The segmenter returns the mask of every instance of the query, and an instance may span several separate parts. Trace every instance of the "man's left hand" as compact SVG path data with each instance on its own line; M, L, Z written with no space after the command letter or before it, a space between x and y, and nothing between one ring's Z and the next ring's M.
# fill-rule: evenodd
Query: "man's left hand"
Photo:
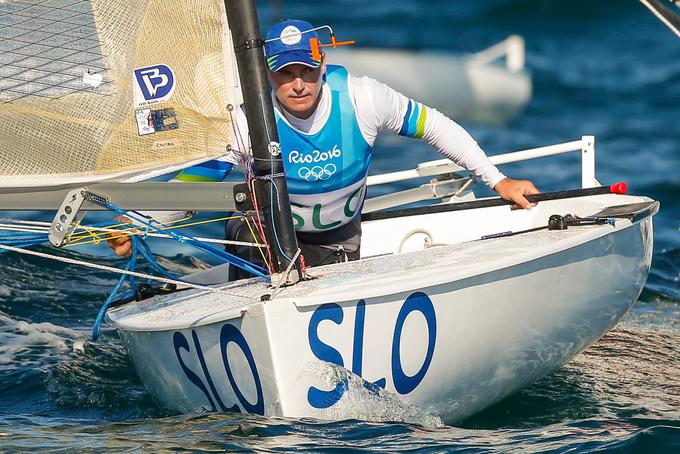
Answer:
M529 202L524 196L527 195L531 195L541 193L530 180L514 180L509 178L505 178L497 183L493 188L503 199L511 201L515 203L514 208L521 208L529 210L537 204Z

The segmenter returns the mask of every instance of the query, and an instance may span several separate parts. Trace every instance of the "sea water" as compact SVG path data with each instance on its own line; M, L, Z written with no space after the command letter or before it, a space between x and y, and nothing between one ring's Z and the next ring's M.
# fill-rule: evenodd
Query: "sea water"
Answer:
M527 40L527 65L534 82L534 95L524 114L505 127L465 125L489 154L578 139L583 134L597 135L598 178L605 183L627 180L631 193L647 195L661 202L661 211L655 218L655 247L651 274L639 301L613 331L559 370L491 408L455 426L446 426L413 408L401 407L389 397L360 400L364 405L354 417L384 422L269 419L250 415L218 414L176 415L157 407L135 374L115 333L106 329L97 344L89 341L89 331L100 305L116 282L115 275L8 253L0 256L0 450L92 451L177 450L206 451L325 451L354 450L378 452L477 450L490 451L546 451L631 450L645 452L680 452L680 41L636 1L489 0L482 2L442 0L335 0L314 3L299 1L259 2L263 28L276 17L302 17L316 24L332 24L340 40L353 39L365 46L458 52L477 51L516 32ZM581 169L576 155L502 167L509 176L532 179L543 191L577 187ZM387 141L376 146L373 171L400 170L439 156L417 141ZM200 262L182 250L165 249L166 263L180 273L198 268ZM122 267L102 246L68 254Z

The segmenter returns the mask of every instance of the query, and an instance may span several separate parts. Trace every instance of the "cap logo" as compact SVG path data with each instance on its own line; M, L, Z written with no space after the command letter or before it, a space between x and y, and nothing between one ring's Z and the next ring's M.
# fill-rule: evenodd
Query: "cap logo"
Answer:
M292 25L289 25L282 30L280 37L282 43L289 46L297 44L301 41L302 37L301 32L298 28Z

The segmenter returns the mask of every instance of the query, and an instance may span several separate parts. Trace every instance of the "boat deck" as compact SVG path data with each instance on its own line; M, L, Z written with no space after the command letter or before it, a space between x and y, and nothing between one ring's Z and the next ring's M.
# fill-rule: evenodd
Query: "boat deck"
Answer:
M417 281L420 286L435 286L462 280L534 260L580 245L631 226L630 219L616 220L616 226L606 225L570 227L566 230L547 230L431 248L422 251L371 258L358 261L311 268L308 274L315 278L278 290L266 304L275 304L283 299L291 300L299 307L320 304L324 301L351 301L359 294L364 298L384 296L386 285L394 295L412 288L412 282ZM120 328L132 330L165 330L205 324L237 317L250 306L270 297L274 289L260 277L223 285L213 285L214 292L192 289L128 304L110 311L107 317Z

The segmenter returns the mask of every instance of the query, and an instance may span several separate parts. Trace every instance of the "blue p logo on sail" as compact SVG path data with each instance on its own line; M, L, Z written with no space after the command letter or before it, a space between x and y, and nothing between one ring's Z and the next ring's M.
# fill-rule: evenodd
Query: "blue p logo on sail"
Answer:
M134 97L135 107L141 107L160 103L168 100L173 94L175 87L175 77L172 70L169 66L162 64L134 69Z

